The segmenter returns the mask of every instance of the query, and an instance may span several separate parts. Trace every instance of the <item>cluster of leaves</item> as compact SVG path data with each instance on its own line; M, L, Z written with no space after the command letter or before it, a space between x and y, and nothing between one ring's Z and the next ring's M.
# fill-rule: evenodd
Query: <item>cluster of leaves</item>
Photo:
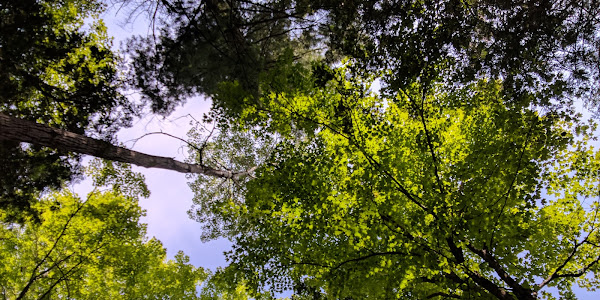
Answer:
M590 143L595 140L595 123L582 123L577 115L566 114L560 109L514 106L515 101L508 101L501 80L481 80L459 89L448 89L444 83L426 84L413 83L409 88L377 94L370 92L373 76L363 77L350 62L347 66L328 70L325 83L316 75L312 91L305 83L286 92L275 90L262 101L265 106L259 111L249 106L236 121L280 134L280 141L255 176L238 190L243 196L230 197L202 183L209 179L200 179L195 183L198 203L211 213L197 211L209 228L219 223L222 235L232 238L235 248L228 254L230 281L241 280L259 291L295 289L299 296L342 298L438 297L517 298L527 299L545 295L544 288L557 285L565 296L574 284L593 289L597 285L600 238L598 231L598 153ZM227 147L236 155L250 149L228 142ZM212 191L225 200L212 202Z
M191 185L197 194L195 218L204 223L210 237L224 236L234 240L234 248L228 255L232 265L224 274L258 291L296 289L298 296L341 298L467 298L532 299L543 295L545 287L558 286L566 297L574 283L593 290L599 270L598 241L596 151L587 141L594 140L595 125L585 123L575 111L574 104L597 104L598 30L600 7L596 1L460 1L372 1L205 1L200 3L163 1L155 7L164 9L168 17L161 35L157 43L138 42L135 57L138 86L159 110L166 105L162 101L197 93L209 94L213 101L212 118L223 128L241 133L226 133L212 152L197 146L195 162L214 157L221 161L252 158L257 150L270 152L270 158L258 168L254 178L224 187L228 183L200 177ZM267 148L261 143L265 136L277 137L276 147ZM224 167L250 168L253 158ZM194 132L191 137L200 145L210 145ZM381 87L376 94L370 89L375 83Z
M598 288L600 237L598 231L598 152L593 148L596 126L575 113L573 103L597 104L600 6L597 1L489 1L485 0L395 1L174 1L153 2L152 9L162 12L158 37L132 40L133 82L151 102L155 112L167 113L186 97L198 93L211 96L218 134L213 137L192 130L192 162L227 171L243 169L255 175L220 180L198 176L192 186L197 195L191 215L205 224L205 238L228 237L236 243L228 256L232 264L208 284L212 292L226 286L237 286L231 297L292 289L303 298L465 298L532 299L545 295L545 287L556 286L568 297L574 283L589 289ZM33 2L31 8L10 2L1 4L0 64L6 65L6 96L1 111L81 133L92 124L105 125L111 122L99 119L98 109L114 108L113 67L100 26L89 34L78 34L85 12L95 12L95 2ZM53 257L55 246L49 246L20 293L53 289L31 287L51 274L61 288L70 286L56 272L68 272L72 261ZM66 177L71 171L57 172L68 165L58 152L39 156L53 160L38 165ZM32 181L30 190L17 187L2 194L31 195L56 182ZM28 172L6 173L33 179L47 171L28 159ZM97 183L139 184L140 178L122 181L110 170ZM6 151L27 157L44 150L13 144ZM29 43L8 47L18 30L31 31ZM75 200L62 231L86 206ZM85 235L86 251L94 251L95 236ZM14 227L16 234L28 229L27 224ZM55 244L69 240L60 232ZM49 208L39 217L44 226Z
M149 7L149 12L162 27L156 34L150 37L131 39L128 46L133 56L133 72L130 79L132 86L140 89L144 97L151 102L154 111L162 113L169 112L188 96L196 94L214 95L220 83L224 81L235 81L256 101L256 97L259 93L259 77L262 72L271 68L287 50L311 52L309 46L316 44L317 40L309 29L319 25L308 16L310 10L305 3L293 4L289 1L273 1L267 5L250 1L195 1L177 0L175 1L160 1ZM156 18L158 10L162 12L161 19Z
M118 91L119 80L116 68L117 59L110 49L111 44L104 25L97 17L103 6L98 1L3 1L0 6L0 113L29 120L78 133L87 133L109 140L117 128L128 124L133 107ZM7 209L12 207L14 212L8 216L16 220L27 211L32 212L30 205L45 188L59 188L61 183L78 174L79 167L76 155L36 146L23 146L18 143L2 141L0 145L0 162L6 171L0 177L0 208Z
M96 177L96 181L111 185L113 189L106 192L92 191L84 201L68 191L53 193L40 200L34 207L39 213L39 221L30 220L21 224L3 223L0 229L0 286L3 299L106 299L140 299L144 298L161 299L199 299L198 290L201 282L206 280L209 274L201 268L197 268L189 264L189 258L180 251L173 260L166 260L166 252L159 240L146 238L145 225L139 222L144 213L138 204L138 194L132 194L136 190L147 191L144 183L139 181L139 174L133 174L128 166L115 167L109 163L107 168L97 169L101 174ZM123 176L128 177L128 184L116 185L114 181L123 181Z
M91 126L98 126L94 132L101 135L115 121L124 122L121 115L115 115L114 106L127 104L117 90L116 58L110 49L110 40L106 35L106 26L96 17L102 11L102 5L95 1L6 1L0 8L1 15L0 40L2 47L2 75L1 95L2 112L10 115L33 120L77 133L84 133ZM94 19L85 24L87 18Z
M188 212L189 216L201 223L203 228L201 236L204 241L226 236L234 236L238 234L239 224L245 222L241 212L237 212L226 220L221 219L223 210L235 209L244 201L246 189L245 184L253 178L247 176L236 180L194 175L189 176L194 179L189 185L195 195L193 200L194 205ZM190 150L189 162L213 167L219 169L231 171L240 170L248 170L265 162L270 154L269 150L275 142L265 139L257 143L252 133L232 131L224 129L215 134L218 129L214 129L209 132L198 124L198 127L192 129L188 134L191 141L198 145Z
M135 78L133 82L152 103L156 111L169 111L186 96L197 93L213 96L221 82L236 82L245 92L250 101L260 107L263 96L268 93L261 84L261 74L270 72L289 57L286 53L292 50L294 61L308 60L323 56L327 63L334 64L347 55L354 58L361 69L375 71L392 70L382 76L383 82L395 89L407 87L416 80L426 83L440 80L459 85L484 77L501 78L505 93L519 94L533 90L550 90L554 93L583 96L592 107L596 102L598 74L598 27L600 7L596 1L549 1L541 0L521 1L453 0L423 1L401 0L396 1L362 0L338 2L334 1L177 1L160 1L151 7L153 17L159 11L164 12L158 37L134 40L128 48L133 49ZM229 107L214 100L215 108ZM548 104L546 98L531 100Z

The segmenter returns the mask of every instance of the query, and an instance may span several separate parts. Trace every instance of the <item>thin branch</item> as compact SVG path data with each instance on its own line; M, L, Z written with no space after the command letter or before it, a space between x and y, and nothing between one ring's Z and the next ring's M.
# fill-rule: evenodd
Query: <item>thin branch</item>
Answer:
M215 128L215 126L213 126L209 133L204 140L199 149L195 148L198 152L200 163L200 164L204 164L204 149L205 149L208 142L214 132Z
M160 131L161 132L152 132L146 133L139 137L131 140L129 140L133 142L132 149L138 141L148 136L155 135L164 135L173 138L182 142L186 144L192 148L198 151L202 150L195 145L196 144L191 143L184 139L168 133Z
M576 272L572 273L559 274L555 276L555 278L559 278L576 277L580 277L584 275L587 271L600 261L600 256L599 256L587 265Z
M496 231L499 227L498 225L502 216L507 205L510 194L514 188L517 178L521 170L521 166L522 164L525 151L530 140L531 134L536 123L537 119L534 119L526 135L525 140L523 144L517 165L517 168L515 174L507 191L504 196L504 202L495 220L492 233L490 237L489 247L492 248ZM500 199L494 202L492 206L496 204Z
M36 265L33 269L30 277L27 283L20 293L16 299L18 300L23 298L28 291L36 280L48 272L53 268L56 263L52 266L39 274L37 274L37 270L43 265L52 253L58 244L61 239L65 234L68 228L70 223L75 216L83 207L88 201L84 201L86 202L81 203L73 213L71 213L61 231L48 252L44 256ZM87 196L88 200L95 193L95 189ZM64 259L68 259L71 255Z
M570 273L558 274L559 272L563 270L566 266L575 256L579 247L584 244L590 244L597 247L598 246L588 241L589 238L594 231L592 229L588 234L582 241L575 244L571 252L561 265L557 267L552 274L547 277L547 278L537 285L539 290L552 281L558 278L573 277L579 277L583 275L600 260L600 255L594 260L586 266L574 273Z
M331 271L334 271L338 269L344 265L349 263L356 262L368 259L374 257L388 255L410 255L409 253L405 253L397 251L390 251L386 252L374 252L368 255L363 256L347 260L340 263L331 269Z
M413 106L414 109L418 111L420 118L424 131L429 152L432 157L434 170L434 174L441 194L446 194L439 172L439 161L436 156L430 132L427 127L427 122L424 113L424 106L426 95L426 89L423 88L422 95L421 104L420 108L417 104L416 101L403 90L401 90L403 94L407 97Z
M431 299L436 297L451 298L457 299L461 299L461 297L457 295L453 294L450 294L442 292L436 292L426 297L426 299Z

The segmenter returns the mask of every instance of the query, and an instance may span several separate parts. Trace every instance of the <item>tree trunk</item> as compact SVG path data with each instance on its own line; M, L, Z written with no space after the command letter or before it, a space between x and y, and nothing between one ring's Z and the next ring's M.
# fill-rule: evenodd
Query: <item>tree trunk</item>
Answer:
M226 170L219 170L206 166L181 162L170 158L150 155L117 146L107 142L45 125L13 117L0 113L0 140L7 140L34 144L64 151L90 155L108 160L128 163L147 168L158 168L176 171L183 173L191 173L223 178L228 178L236 180L243 176L249 175L255 168L240 172L234 172Z

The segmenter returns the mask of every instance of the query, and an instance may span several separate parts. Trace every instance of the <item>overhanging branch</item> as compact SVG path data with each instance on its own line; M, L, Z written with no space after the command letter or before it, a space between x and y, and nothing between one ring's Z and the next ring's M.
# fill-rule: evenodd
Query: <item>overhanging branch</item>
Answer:
M24 142L69 152L91 155L96 157L114 161L128 163L147 168L159 168L184 173L198 174L220 178L238 180L246 176L250 176L257 167L253 167L247 170L237 172L217 169L204 165L184 163L168 157L154 156L117 146L107 142L82 135L17 118L0 113L0 140L6 140L18 142Z

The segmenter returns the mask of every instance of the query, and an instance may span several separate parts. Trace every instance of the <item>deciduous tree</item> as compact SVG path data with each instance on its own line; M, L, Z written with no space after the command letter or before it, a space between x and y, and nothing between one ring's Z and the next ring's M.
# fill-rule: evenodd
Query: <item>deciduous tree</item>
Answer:
M209 119L216 121L220 134L204 136L192 133L190 165L161 160L185 170L214 170L251 176L215 176L227 179L219 182L211 172L201 171L193 187L198 193L192 215L206 224L205 238L225 236L236 242L229 256L231 264L221 275L259 292L292 288L303 297L356 298L468 298L531 299L542 296L548 286L557 286L568 296L573 284L596 289L599 266L597 155L594 145L596 125L581 118L574 105L597 104L599 7L597 1L343 1L209 1L158 1L151 7L165 16L156 37L131 42L135 70L130 80L159 113L166 113L190 95L205 94L214 101ZM111 151L121 152L108 158L118 161L137 153L104 144ZM50 138L36 143L66 151L70 147ZM69 132L41 128L67 137ZM105 151L78 152L100 155ZM11 142L23 141L13 135ZM381 88L369 89L376 82Z
M85 134L109 140L117 127L128 124L132 107L118 91L119 80L116 70L117 59L110 49L110 40L106 35L105 26L97 17L103 5L96 1L3 1L0 5L0 111L4 115L28 120L80 134ZM33 145L25 146L14 140L0 139L0 161L3 171L0 177L0 207L4 209L11 208L13 212L7 217L19 219L28 212L31 202L39 198L39 193L47 188L59 188L62 183L78 173L78 155L71 152ZM0 128L3 132L9 129Z
M38 201L34 207L39 213L39 222L28 221L22 224L1 223L0 234L0 288L3 299L146 299L199 299L199 286L209 275L205 270L190 265L188 257L180 251L173 260L166 260L166 251L159 240L146 238L145 225L139 221L144 212L138 205L138 197L148 193L142 178L132 172L126 167L117 167L110 163L107 168L95 168L96 184L109 185L113 189L103 192L94 189L84 200L68 191L53 193Z
M442 84L414 85L388 94L372 93L369 89L371 80L353 72L350 66L331 71L333 77L323 88L271 94L263 110L268 120L263 125L280 134L281 139L267 161L243 187L243 197L222 196L223 200L206 199L198 189L200 205L210 202L211 208L194 211L200 220L213 219L211 228L234 240L234 248L229 254L231 279L242 278L259 290L277 290L294 289L301 294L331 298L467 298L532 299L551 296L544 291L550 286L558 287L563 295L570 295L573 284L595 290L599 271L598 194L598 152L591 143L595 138L596 123L587 123L572 115L565 117L561 112L533 107L515 107L504 97L502 81L482 80L456 91ZM304 135L299 138L290 134L292 127L304 128ZM348 107L342 114L340 106Z

